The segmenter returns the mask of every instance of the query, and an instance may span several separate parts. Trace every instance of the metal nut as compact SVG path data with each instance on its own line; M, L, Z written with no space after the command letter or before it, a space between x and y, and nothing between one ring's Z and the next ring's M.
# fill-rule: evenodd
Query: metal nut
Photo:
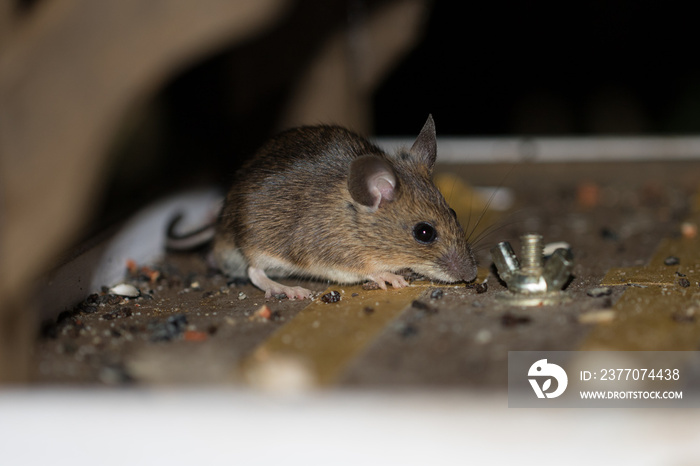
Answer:
M491 255L500 277L507 285L508 291L498 297L520 305L537 305L558 303L571 299L560 290L568 282L573 265L573 255L569 249L557 249L545 263L543 252L542 236L537 234L529 234L521 236L521 257L519 262L508 242L501 242L495 247L491 249Z

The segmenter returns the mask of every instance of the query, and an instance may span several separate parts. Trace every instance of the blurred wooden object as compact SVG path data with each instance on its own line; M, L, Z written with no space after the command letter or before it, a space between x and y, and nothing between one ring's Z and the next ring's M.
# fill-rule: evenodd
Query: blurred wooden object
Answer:
M40 3L13 27L11 36L4 37L0 60L0 299L2 307L0 321L0 375L6 380L23 379L31 335L22 335L29 325L19 323L32 316L23 299L31 282L75 237L90 213L91 199L99 188L106 150L124 112L185 63L225 43L242 39L269 27L284 11L287 1L283 0L170 0L145 2L138 0L55 0ZM3 25L13 22L5 17Z
M289 0L116 0L60 0L40 1L20 16L11 0L0 0L0 381L24 380L36 322L27 297L33 282L77 236L91 216L92 201L103 186L108 149L126 112L160 87L166 79L190 63L214 51L265 33L276 25L297 2ZM347 47L347 32L338 31L312 60L280 119L281 126L329 120L367 131L370 127L370 96L378 80L416 40L419 24L427 9L426 0L397 0L383 3L371 12L359 36L363 45Z
M370 11L355 13L366 17L352 18L347 27L332 34L318 50L300 79L281 117L279 127L284 128L304 124L317 124L321 122L334 122L368 135L372 127L372 93L384 77L415 44L421 37L420 33L422 24L428 14L428 3L424 0L405 0L385 3Z

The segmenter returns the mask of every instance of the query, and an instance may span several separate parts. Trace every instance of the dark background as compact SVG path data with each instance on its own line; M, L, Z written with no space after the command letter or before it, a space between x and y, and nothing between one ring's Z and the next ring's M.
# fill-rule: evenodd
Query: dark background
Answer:
M516 1L494 2L435 2L425 39L394 73L376 95L376 129L379 134L402 134L411 130L427 111L434 113L443 133L470 135L570 134L574 135L655 133L660 134L696 132L700 129L700 70L697 51L699 45L697 19L687 3L614 0L598 0L583 2L530 2Z
M434 115L439 135L498 136L666 135L696 133L700 128L700 65L698 60L697 17L688 3L614 0L578 2L468 2L437 0L433 5L422 40L378 88L374 96L373 133L377 135L416 135L429 112ZM127 118L123 135L114 145L113 176L107 184L103 212L119 212L128 198L135 207L167 190L212 181L226 184L241 161L275 131L274 121L287 95L294 71L303 67L305 53L323 41L318 40L348 20L348 7L353 1L306 0L298 2L289 19L270 33L205 59L180 72L152 98L151 103Z

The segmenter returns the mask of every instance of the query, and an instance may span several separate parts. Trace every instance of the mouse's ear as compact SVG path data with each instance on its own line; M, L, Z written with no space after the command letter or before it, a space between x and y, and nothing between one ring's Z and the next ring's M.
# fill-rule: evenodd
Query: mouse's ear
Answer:
M375 155L363 155L353 160L351 164L348 179L348 189L353 199L360 204L371 208L373 211L378 209L383 203L392 201L395 197L397 186L397 180L393 170L389 164L381 158Z
M429 115L426 122L410 150L411 153L416 156L428 167L431 172L436 161L437 151L436 134L434 121L431 114Z

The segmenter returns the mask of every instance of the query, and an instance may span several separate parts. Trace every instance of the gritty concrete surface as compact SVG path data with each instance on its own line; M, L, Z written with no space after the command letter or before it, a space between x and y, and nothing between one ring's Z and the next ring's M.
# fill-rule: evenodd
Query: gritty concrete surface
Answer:
M473 245L480 263L488 274L486 291L472 285L426 286L424 296L407 304L405 311L381 329L377 338L359 350L335 382L336 387L450 389L467 387L479 390L505 390L508 350L574 350L582 346L592 329L607 323L609 312L627 287L613 286L609 294L593 298L586 293L597 286L610 268L645 265L663 238L677 237L697 190L700 168L699 162L642 162L638 163L592 163L438 166L438 172L451 173L472 186L494 186L512 190L516 202L507 212L488 214L488 231ZM82 304L43 324L35 349L34 378L37 385L104 385L117 386L215 384L246 386L253 383L241 364L259 347L303 310L309 302L263 298L263 293L246 282L232 281L208 269L202 253L169 255L158 265L132 264L130 273L125 270L125 281L140 289L139 298L118 297L105 292L91 295ZM517 253L521 233L540 232L546 242L565 241L571 245L576 265L567 291L573 299L570 303L543 307L518 307L496 300L505 289L491 267L488 250L500 241L510 241ZM289 278L286 283L299 284L319 292L329 288L343 292L343 286ZM342 294L345 303L370 295L384 298L395 291L361 290L356 296ZM295 371L285 365L261 385L289 383L278 375ZM481 212L475 211L460 218L469 232ZM368 320L382 312L381 305L365 312ZM694 319L676 323L680 326L700 326ZM432 291L442 290L440 299L431 298ZM450 191L444 195L453 204Z

